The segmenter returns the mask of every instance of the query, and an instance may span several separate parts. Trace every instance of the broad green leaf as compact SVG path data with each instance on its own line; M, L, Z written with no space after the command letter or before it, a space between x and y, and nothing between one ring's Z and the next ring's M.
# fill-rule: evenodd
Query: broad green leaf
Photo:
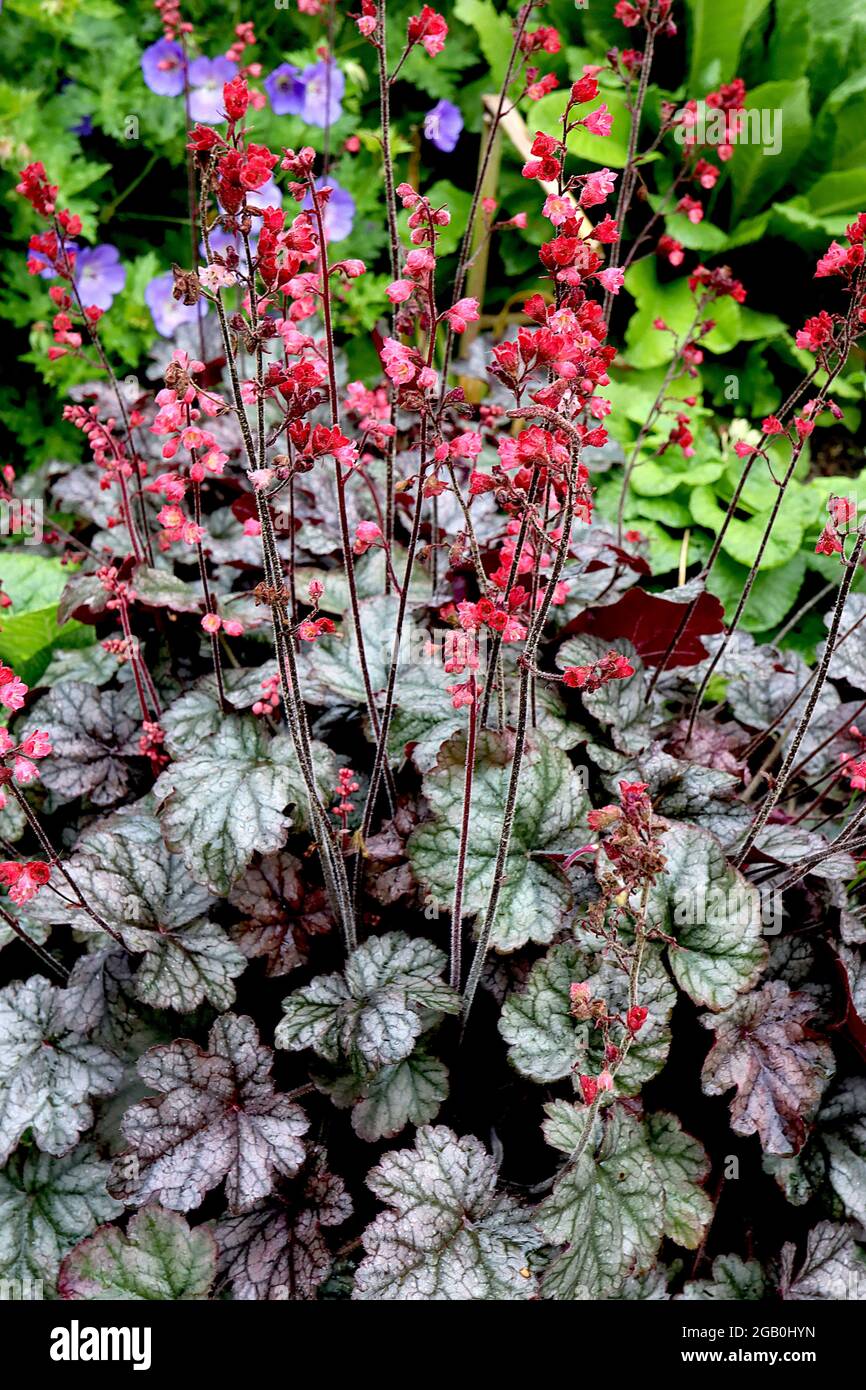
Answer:
M492 939L497 950L512 951L529 941L550 942L572 900L566 879L546 858L545 852L570 851L574 846L586 809L585 793L567 756L537 733L528 737L521 772L520 787L499 910ZM443 745L437 767L424 778L424 790L433 818L415 831L407 844L413 871L435 899L446 904L452 901L464 783L465 735L456 735ZM483 911L489 896L501 835L513 749L513 735L484 732L478 741L471 811L471 827L464 895L464 910L469 915Z
M429 1013L456 1012L459 1006L456 994L440 979L447 957L428 941L393 932L371 938L350 955L344 975L320 976L284 1000L284 1017L275 1031L276 1045L294 1051L311 1048L327 1062L348 1064L358 1077L368 1077L409 1057L420 1034L431 1024Z
M698 1247L713 1215L713 1205L702 1186L710 1172L710 1163L703 1146L691 1136L683 1132L679 1120L671 1114L657 1113L647 1117L646 1124L648 1141L664 1190L664 1234L677 1244L691 1250Z
M166 845L182 856L194 879L224 896L257 851L265 855L283 847L292 820L284 813L288 802L298 801L300 780L288 738L271 739L254 716L226 716L215 737L169 766L160 776L154 788Z
M806 573L806 556L799 551L791 559L777 567L760 570L753 581L748 602L741 617L741 627L748 631L766 632L782 622L795 604ZM743 592L749 572L747 565L738 563L722 550L707 580L707 589L723 603L728 620L732 618Z
M724 7L707 0L687 0L688 22L686 29L689 42L690 68L688 87L691 95L702 95L710 88L729 81L737 74L740 49L746 33L767 7L769 0L727 0Z
M243 1213L272 1191L277 1175L293 1177L304 1160L305 1149L300 1139L309 1123L302 1109L275 1090L270 1073L274 1053L261 1043L255 1026L250 1018L226 1013L211 1026L207 1053L186 1038L151 1048L137 1065L142 1080L155 1095L136 1104L124 1116L123 1133L130 1149L117 1159L110 1191L121 1199L140 1205L155 1199L176 1212L198 1207L206 1193L225 1180L229 1209Z
M662 851L668 861L651 894L650 916L666 931L676 937L678 946L669 948L669 961L674 978L691 998L716 1010L732 1005L738 994L752 987L766 962L767 950L761 936L760 906L756 890L727 862L719 841L708 832L685 824L670 822L662 837Z
M776 523L767 541L761 561L762 572L786 565L796 557L803 542L804 526L795 494L783 500ZM760 512L746 521L736 517L730 521L722 546L725 553L743 567L750 568L756 559L769 517L766 512ZM725 519L725 508L712 488L703 485L692 492L690 505L696 523L717 534Z
M631 316L626 334L628 362L636 368L653 368L670 362L674 349L674 340L671 333L658 330L652 324L660 317L678 337L682 337L697 319L697 301L684 277L662 284L658 279L653 257L645 257L634 264L626 273L625 288L636 300L636 312ZM714 302L704 317L712 317L716 327L702 339L702 344L714 353L726 352L735 347L741 336L740 307L729 297Z
M90 1145L82 1145L61 1157L53 1157L22 1147L13 1155L0 1175L0 1280L43 1281L45 1294L53 1290L62 1258L78 1241L87 1236L101 1223L121 1213L123 1206L108 1195L105 1185L111 1166L102 1161Z
M449 1128L424 1127L417 1132L414 1148L388 1153L367 1177L368 1187L388 1207L363 1233L365 1256L355 1274L354 1299L382 1301L509 1301L532 1298L536 1283L527 1266L528 1255L540 1243L529 1212L509 1196L496 1194L497 1168L478 1139L470 1136L459 1139Z
M65 1013L64 992L39 975L10 985L0 992L0 1162L8 1157L26 1130L31 1129L39 1149L59 1157L74 1146L80 1133L91 1125L94 1116L88 1098L110 1095L122 1079L122 1064L108 1051L72 1027Z
M711 1278L687 1282L679 1298L688 1301L755 1301L763 1298L765 1286L764 1275L758 1262L754 1260L743 1261L738 1255L721 1255L713 1261Z
M736 1134L758 1134L765 1152L786 1155L798 1152L805 1142L807 1122L813 1117L835 1065L830 1043L815 1035L807 1025L817 1009L814 1001L807 993L792 993L785 982L773 979L720 1013L702 1016L702 1023L716 1033L716 1040L705 1061L702 1073L703 1090L710 1095L721 1095L735 1086L737 1093L731 1104L731 1126Z
M512 27L508 14L497 10L491 0L456 0L453 11L456 18L475 30L483 56L490 69L491 89L498 90L504 79L513 42Z
M766 82L748 91L744 106L745 111L780 113L775 119L780 147L773 155L759 142L738 140L730 165L733 190L732 220L736 221L745 214L758 212L787 181L809 143L811 124L809 105L809 84L806 77Z
M59 1284L63 1299L94 1301L185 1301L207 1299L216 1271L216 1244L209 1228L201 1227L191 1230L183 1216L155 1205L148 1205L132 1216L126 1233L111 1225L103 1226L92 1236L76 1247L63 1263Z
M536 1081L549 1082L570 1077L577 1088L580 1073L596 1075L605 1067L603 1034L589 1021L577 1023L570 1014L569 985L589 979L592 999L607 1000L608 1012L624 1014L628 1007L628 977L613 961L592 956L570 941L552 948L532 969L523 989L507 997L498 1027L509 1048L509 1060L518 1071ZM663 1067L670 1045L669 1021L677 994L662 964L658 948L650 948L644 956L640 978L640 1000L650 1014L616 1074L615 1082L618 1093L632 1096Z
M583 1143L589 1108L557 1100L547 1105L544 1130L548 1143L570 1156L550 1194L536 1210L536 1222L550 1243L565 1247L548 1268L542 1284L545 1295L557 1301L588 1300L607 1297L616 1292L628 1274L639 1273L651 1267L663 1235L665 1212L663 1187L641 1122L616 1105L596 1116L592 1135L577 1160L572 1157Z
M623 95L616 88L603 88L600 94L613 118L610 135L604 137L592 134L581 126L571 131L567 140L569 155L593 164L618 170L623 169L627 163L630 119ZM532 104L528 116L532 129L552 133L560 129L562 116L568 97L567 90L555 92ZM579 116L587 114L586 110L580 109Z
M391 1138L402 1131L409 1122L418 1127L432 1122L448 1094L448 1069L437 1059L417 1048L410 1056L395 1064L381 1069L364 1089L362 1097L352 1110L352 1125L359 1137L370 1142Z
M77 623L68 624L61 630L58 624L58 601L69 577L69 567L62 565L60 560L33 553L24 548L14 551L4 548L0 557L0 575L4 590L12 600L12 607L3 611L0 623L0 662L10 665L25 682L34 686L49 662L54 646L71 647L90 644L93 635Z

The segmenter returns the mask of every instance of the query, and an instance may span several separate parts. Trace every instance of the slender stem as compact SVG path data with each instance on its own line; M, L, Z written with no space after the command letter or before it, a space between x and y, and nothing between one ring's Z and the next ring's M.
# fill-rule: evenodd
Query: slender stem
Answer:
M354 565L354 556L349 530L345 478L339 461L335 457L335 471L342 552L347 581L360 670L365 691L367 709L374 737L380 737L380 720L373 692L366 651ZM332 428L340 428L339 405L336 376L336 362L331 309L330 272L324 221L314 181L310 174L308 182L314 217L317 225L322 281L322 306L326 341ZM390 767L386 762L383 771L392 812L396 805L396 792Z
M513 42L502 84L500 89L496 111L490 124L484 149L479 165L464 234L460 248L453 290L454 303L461 297L470 258L474 228L488 166L494 151L499 125L505 113L508 90L513 80L520 53L520 44L536 0L528 0L518 12L515 23ZM441 381L440 409L447 390L447 383L454 343L454 333L449 324L444 347Z
M469 678L471 697L466 747L462 817L455 882L450 938L450 984L454 990L459 991L461 974L463 901L470 823L470 816L477 741L477 687L474 671Z
M54 848L39 819L27 800L14 783L10 783L8 788L12 793L25 816L49 861L58 871L72 890L78 903L88 916L118 944L126 951L127 948L120 934L90 905L73 877L61 860Z
M463 996L463 1026L464 1032L491 941L507 871L507 864L513 828L519 783L526 743L529 708L530 671L543 633L552 600L570 545L576 498L577 479L580 455L578 447L573 445L571 467L568 479L568 492L559 545L540 606L532 617L524 648L524 660L520 669L518 707L514 748L499 845L489 897Z
M840 588L827 641L809 699L773 788L766 798L747 835L738 857L737 866L742 864L781 797L789 778L789 774L813 715L827 676L843 612L866 540L866 533L859 532Z
M620 186L615 213L615 220L619 229L619 238L612 244L608 263L609 268L619 267L623 233L623 223L631 205L637 178L635 163L640 129L653 60L656 33L655 24L655 7L647 18L647 38L640 65L638 86L634 104L631 109L631 120L626 164ZM605 322L609 321L613 298L612 292L608 290L605 294L603 309Z
M400 254L390 123L390 88L387 72L387 23L386 0L379 0L377 7L377 27L374 40L377 54L385 200L389 240L389 262L392 281L396 280L399 274ZM389 553L393 547L394 528L396 432L388 436L386 452L385 540ZM389 379L390 424L394 432L396 417L396 393ZM392 312L392 336L396 336L396 305ZM390 590L390 577L386 567L385 584L386 595Z
M69 971L48 952L29 936L16 920L4 907L0 906L0 918L8 927L46 967L52 971L65 983L69 977Z

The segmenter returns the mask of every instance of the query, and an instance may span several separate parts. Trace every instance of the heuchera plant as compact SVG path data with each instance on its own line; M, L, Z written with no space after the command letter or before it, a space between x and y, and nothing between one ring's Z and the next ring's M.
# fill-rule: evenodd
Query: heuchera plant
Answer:
M801 453L866 322L863 213L816 262L827 305L795 333L814 364L778 410L735 446L742 477L707 560L672 591L653 589L645 540L623 523L628 480L649 435L689 456L700 399L672 389L694 374L720 305L748 294L726 266L696 264L639 194L644 163L667 141L681 162L665 201L696 224L731 144L706 149L691 137L699 104L666 108L650 148L640 142L653 55L676 32L669 0L618 1L626 45L575 73L557 128L531 131L519 206L497 208L486 179L504 120L557 85L544 62L562 43L531 0L519 9L450 283L440 247L452 213L394 168L392 83L414 49L434 63L448 42L447 19L425 4L396 43L383 0L364 0L348 20L375 57L389 244L374 380L348 381L334 317L368 267L336 255L328 153L260 144L255 116L265 100L252 23L240 24L225 57L209 60L174 0L157 0L165 34L144 56L149 87L187 102L191 244L160 313L184 311L188 346L174 348L155 395L118 380L101 332L114 261L81 275L80 223L40 162L23 169L17 191L33 208L30 270L45 278L54 316L50 358L73 355L94 372L63 414L86 438L91 460L49 483L68 524L45 534L69 568L59 619L96 627L100 643L56 653L50 673L0 669L3 938L34 971L0 991L0 1273L38 1278L61 1298L313 1299L865 1298L866 1136L866 931L859 906L866 813L866 602L852 589L866 538L852 501L834 495L818 550L839 557L839 580L815 667L745 636L739 622ZM694 310L624 468L619 517L594 518L591 466L608 442L611 309L629 266L659 255L686 278ZM490 391L473 404L460 383L464 339L488 328L467 281L483 247L541 215L538 279L510 336L482 335ZM776 485L762 544L739 604L728 616L706 587L750 474ZM324 20L319 62L303 72L287 62L264 82L271 104L328 130L345 88L331 43L336 2L304 0ZM573 134L610 135L610 82L619 83L630 117L629 157L622 171L574 169ZM737 81L703 97L732 134L746 93ZM460 132L444 100L428 136L447 152ZM7 471L7 498L27 487Z

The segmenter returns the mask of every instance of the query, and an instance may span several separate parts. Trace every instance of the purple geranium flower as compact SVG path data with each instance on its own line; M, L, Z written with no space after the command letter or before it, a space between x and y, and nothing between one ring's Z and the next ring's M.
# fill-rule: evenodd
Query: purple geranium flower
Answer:
M190 94L190 116L194 121L212 125L221 124L225 119L223 95L223 86L237 75L238 65L225 57L219 57L212 60L201 56L191 64L189 70L189 79L192 90Z
M460 110L448 100L442 99L426 115L424 121L424 133L427 139L433 143L436 148L443 152L451 152L455 149L464 125Z
M273 112L278 115L301 115L305 94L305 86L297 67L287 62L278 67L265 79L264 84Z
M115 296L125 287L126 270L120 263L120 252L115 246L107 244L91 248L87 246L79 252L75 262L74 280L84 307L95 306L103 310L109 309Z
M342 114L341 100L345 90L345 76L336 63L323 61L304 69L301 79L304 89L304 97L300 115L307 124L323 127L336 123Z
M186 305L173 297L174 276L170 271L151 279L144 292L144 298L153 318L154 324L159 334L167 338L172 338L180 325L195 322L202 306Z
M143 51L141 58L141 67L145 83L151 91L159 95L176 96L182 93L184 88L183 70L184 56L182 46L163 37Z
M315 187L319 189L327 186L333 190L324 212L324 226L328 242L339 242L348 237L352 230L356 206L354 199L348 191L339 186L335 179L330 176L326 179L321 177L316 180ZM312 208L312 196L308 193L302 205L307 210Z

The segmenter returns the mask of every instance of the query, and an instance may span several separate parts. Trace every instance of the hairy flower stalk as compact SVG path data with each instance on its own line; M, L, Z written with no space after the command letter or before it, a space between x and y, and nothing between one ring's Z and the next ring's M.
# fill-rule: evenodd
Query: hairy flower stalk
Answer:
M278 556L270 511L261 490L254 490L261 535L265 579L276 599L271 605L272 625L280 675L280 685L287 721L307 794L308 813L329 896L341 926L347 951L353 949L357 938L351 895L343 857L333 840L325 806L318 786L311 748L311 738L298 676L293 634L286 631L285 600L281 611L280 599L283 589L282 566ZM265 464L265 459L258 454L244 406L225 308L218 288L214 298L230 380L233 402L245 448L248 473ZM210 177L206 168L202 175L200 200L203 235L209 261L211 256L207 216L207 202Z
M476 757L478 721L477 716L477 685L474 673L469 673L469 705L460 836L455 875L455 883L450 932L450 970L449 981L454 991L459 991L461 982L463 897L469 840L472 794Z
M462 1017L464 1032L481 976L495 926L502 890L507 874L507 863L513 830L519 785L529 723L531 671L547 620L554 592L569 551L576 504L580 463L580 450L573 442L567 480L567 495L561 522L561 536L547 584L527 634L521 661L518 690L518 702L512 758L501 833L489 898L478 928L478 939L463 994Z
M840 586L828 636L808 701L792 738L790 747L772 788L765 799L748 832L739 853L737 861L738 866L744 863L750 851L782 796L788 783L790 771L796 760L803 739L809 727L825 682L836 644L843 613L860 561L866 537L866 533L860 529Z
M781 506L808 437L808 432L799 432L791 450L791 456L785 474L777 483L777 492L767 523L735 611L722 640L710 661L691 708L685 742L687 746L691 738L700 705L713 674L721 661L738 626L750 597L765 552L780 512ZM818 414L829 397L832 385L844 367L851 346L853 325L846 323L840 337L833 366L828 369L826 382L818 392L814 414ZM852 294L852 304L857 305L857 296Z
M338 503L338 511L344 568L347 581L360 670L365 690L367 709L374 735L379 739L382 726L372 686L366 652L366 643L362 625L346 499L346 481L339 459L335 458L335 473ZM332 428L339 431L340 419L336 374L336 360L331 308L331 273L327 250L327 240L320 196L317 192L312 175L308 173L308 187L312 204L313 216L317 226L322 280L321 298L326 345L331 421ZM396 793L390 768L386 761L382 770L392 811L396 803Z

